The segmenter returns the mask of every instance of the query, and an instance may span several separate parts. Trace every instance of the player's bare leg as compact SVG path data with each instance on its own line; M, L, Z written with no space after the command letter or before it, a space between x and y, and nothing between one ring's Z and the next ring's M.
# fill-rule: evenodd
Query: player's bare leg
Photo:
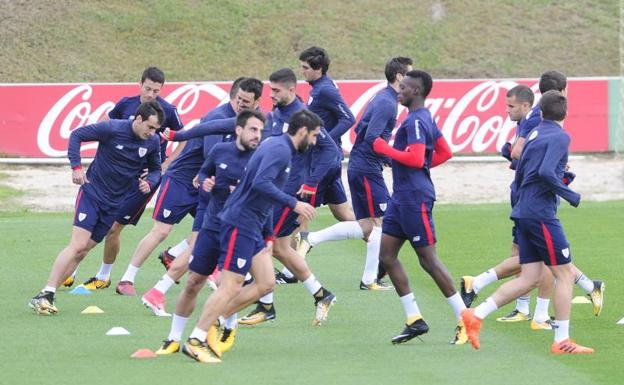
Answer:
M336 219L341 222L348 221L355 221L356 219L353 211L350 206L348 202L337 204L327 204L330 210L335 218Z
M112 264L115 262L120 250L120 239L121 233L125 226L115 221L107 234L104 241L103 263L108 264Z
M249 272L254 278L253 282L243 287L237 296L230 301L223 313L226 318L250 305L254 303L263 296L273 291L275 284L273 269L272 255L266 252L261 252L253 257L252 264Z

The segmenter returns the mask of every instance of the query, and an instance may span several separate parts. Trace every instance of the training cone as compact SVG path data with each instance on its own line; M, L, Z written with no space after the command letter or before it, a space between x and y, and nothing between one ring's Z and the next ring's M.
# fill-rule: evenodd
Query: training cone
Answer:
M78 295L90 295L91 293L91 291L83 286L81 285L79 286L78 286L69 292L69 294Z
M124 335L130 335L130 332L124 328L122 327L113 327L105 334L109 336Z
M81 313L82 314L101 314L105 312L97 306L88 306L88 307L84 309Z
M589 304L592 302L587 297L583 296L577 296L572 299L572 303L575 304Z
M617 322L617 324L624 325L624 318L621 319Z
M131 355L131 358L142 359L153 358L157 357L155 353L149 349L140 349L136 351Z

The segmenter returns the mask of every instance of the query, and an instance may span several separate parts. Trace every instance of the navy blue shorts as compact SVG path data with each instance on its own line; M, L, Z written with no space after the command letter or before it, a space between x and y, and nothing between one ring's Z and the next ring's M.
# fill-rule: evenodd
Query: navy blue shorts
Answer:
M340 204L348 202L344 186L342 182L342 167L337 167L336 169L330 170L318 185L316 194L310 199L310 204L316 207L320 207L321 205L334 204Z
M517 233L518 233L517 227L514 223L514 226L512 228L512 240L513 244L518 244L518 237Z
M381 172L377 173L363 173L356 171L348 170L348 181L350 189L351 201L356 219L358 220L366 218L378 218L384 215L390 196Z
M75 213L73 225L84 229L91 232L91 239L98 243L104 238L112 226L117 213L109 208L104 207L86 193L81 186L78 193L75 204Z
M204 219L205 213L208 203L205 199L199 198L193 223L192 227L192 231L195 232L199 232L202 227L202 226Z
M273 232L276 238L284 237L290 235L300 226L300 222L298 220L298 214L293 211L289 206L285 206L273 205Z
M214 270L218 263L220 254L220 238L219 231L217 231L206 229L200 229L196 240L192 254L192 258L189 265L190 270L196 273L207 276L213 273Z
M251 267L253 257L265 247L265 243L260 233L252 234L235 226L222 223L220 231L220 254L218 264L221 270L225 270L243 275L244 277Z
M161 188L157 198L153 215L153 219L166 224L178 224L188 213L195 217L198 201L198 190L193 187L180 182L168 176L163 176L161 183Z
M123 202L122 202L115 218L115 221L123 225L136 225L140 219L146 207L158 189L160 181L154 186L152 186L151 191L147 194L142 193L138 187L138 179L133 185L128 194L124 198Z
M432 216L433 202L426 202L410 204L399 204L390 198L387 210L383 218L382 227L382 233L398 238L408 240L414 248L429 246L436 244L435 228Z
M555 219L546 220L526 219L515 219L517 229L518 243L520 250L520 264L525 264L537 262L543 262L549 266L562 265L572 262L572 257L569 245L559 220Z

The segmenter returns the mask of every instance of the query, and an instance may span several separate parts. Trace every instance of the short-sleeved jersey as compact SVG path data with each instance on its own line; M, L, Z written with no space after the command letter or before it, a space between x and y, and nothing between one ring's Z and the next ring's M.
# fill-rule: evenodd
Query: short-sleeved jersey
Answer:
M397 97L397 92L389 85L377 93L367 106L355 130L357 134L355 142L349 156L349 168L356 171L363 172L377 172L382 171L384 158L373 151L373 142L378 138L388 141L396 124L396 119L398 110Z
M160 179L160 148L158 136L154 135L144 141L136 136L132 128L133 120L109 120L75 129L70 135L68 153L68 157L72 167L80 166L80 143L90 141L100 142L93 161L86 172L87 182L82 189L90 196L102 204L112 207L117 207L130 188L135 184L137 176L147 163L148 172L147 181L154 187Z
M423 107L410 112L400 126L395 136L393 147L400 151L405 151L408 146L414 144L421 144L425 145L425 161L422 168L413 168L402 164L394 160L392 161L393 189L392 199L399 202L411 203L430 202L436 199L434 187L430 175L430 166L435 145L436 142L442 135L430 112L427 108ZM412 130L411 136L416 139L414 143L408 143L408 130Z

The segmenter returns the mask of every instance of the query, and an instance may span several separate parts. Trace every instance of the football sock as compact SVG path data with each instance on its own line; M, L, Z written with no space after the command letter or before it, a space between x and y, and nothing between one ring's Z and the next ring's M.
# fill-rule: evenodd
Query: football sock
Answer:
M120 281L129 281L133 283L134 283L135 277L140 268L136 267L131 264L129 264L127 269Z
M110 264L102 263L100 269L96 275L96 278L99 280L105 281L109 280L111 271L114 264Z
M530 315L530 301L531 297L529 296L520 296L516 301L516 309L526 315Z
M189 242L185 239L183 240L173 247L171 247L168 251L169 254L174 257L177 257L185 251L189 246Z
M71 275L71 276L75 278L77 274L78 270L78 267L76 267L76 268Z
M155 289L164 294L165 293L170 289L175 282L168 274L164 274L154 287Z
M381 237L381 227L374 226L367 242L367 250L365 266L362 278L362 282L367 285L373 283L377 276L377 270L379 262L379 256Z
M224 322L224 326L229 329L233 329L237 328L238 324L237 317L238 314L237 313L233 313L230 317L226 318Z
M281 273L288 278L293 278L294 276L290 270L289 270L285 267L284 266L281 272Z
M493 268L487 271L480 274L473 280L473 285L472 287L475 293L478 293L484 288L490 284L498 280L497 274Z
M207 331L202 330L196 327L195 327L192 332L189 338L195 338L203 342L205 342L207 337Z
M176 314L173 314L172 322L170 332L167 340L172 340L178 342L181 340L181 337L189 317L183 317Z
M482 320L490 314L498 309L498 307L494 301L490 296L486 300L475 308L474 315L478 318Z
M272 304L274 300L273 297L273 292L271 292L267 294L259 299L259 303L260 302L263 304Z
M461 312L466 309L466 307L459 293L456 292L455 294L451 296L446 298L453 311L458 321L461 317Z
M558 343L565 340L569 338L569 320L556 320L553 326L554 326L555 334L554 340Z
M591 280L582 273L579 272L580 274L578 278L576 279L575 283L587 294L591 294L592 290L593 292L594 286L593 281Z
M549 319L549 315L548 312L550 299L548 298L544 299L544 298L537 297L535 309L535 314L534 312L533 318L537 323L542 323Z
M337 223L327 228L314 232L310 232L307 239L311 246L315 246L323 242L340 240L353 239L359 239L363 238L363 233L358 221L346 221Z
M322 286L318 280L317 280L313 274L311 274L308 279L306 279L303 283L304 287L313 295L319 291L322 287Z
M421 313L414 296L412 292L399 298L401 303L403 307L408 321L407 323L410 324L417 319L422 317Z
M56 288L51 286L45 286L42 290L42 291L47 292L55 293L56 292Z

